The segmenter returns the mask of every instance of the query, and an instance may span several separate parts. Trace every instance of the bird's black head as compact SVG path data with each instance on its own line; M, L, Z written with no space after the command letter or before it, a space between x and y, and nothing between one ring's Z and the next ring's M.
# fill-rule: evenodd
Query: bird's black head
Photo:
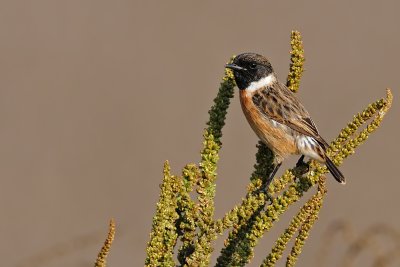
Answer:
M272 67L269 61L263 56L258 54L252 53L244 53L235 57L232 63L226 65L226 68L229 68L233 70L234 75L236 83L239 89L242 90L246 89L252 82L256 82L265 77L273 73Z

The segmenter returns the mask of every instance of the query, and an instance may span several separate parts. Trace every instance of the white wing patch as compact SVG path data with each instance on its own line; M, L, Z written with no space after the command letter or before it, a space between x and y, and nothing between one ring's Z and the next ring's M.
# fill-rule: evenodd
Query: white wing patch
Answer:
M320 146L316 140L312 137L303 135L300 135L296 137L296 143L300 153L313 159L317 160L324 163L324 159L319 155L318 151Z

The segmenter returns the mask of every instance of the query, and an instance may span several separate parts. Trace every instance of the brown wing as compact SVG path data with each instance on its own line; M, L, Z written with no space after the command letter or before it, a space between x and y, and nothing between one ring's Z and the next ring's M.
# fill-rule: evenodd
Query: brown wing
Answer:
M285 125L302 134L312 137L319 142L322 146L326 148L329 146L325 140L320 136L318 131L308 112L291 91L282 83L276 83L271 86L258 90L252 97L253 102L262 114L275 121Z

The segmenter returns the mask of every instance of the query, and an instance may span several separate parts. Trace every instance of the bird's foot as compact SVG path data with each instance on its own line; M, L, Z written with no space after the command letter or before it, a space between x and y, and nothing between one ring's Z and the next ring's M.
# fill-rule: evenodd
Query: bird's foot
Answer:
M296 168L299 175L303 175L309 172L310 167L308 163L304 162L304 155L302 155L299 159L296 164Z

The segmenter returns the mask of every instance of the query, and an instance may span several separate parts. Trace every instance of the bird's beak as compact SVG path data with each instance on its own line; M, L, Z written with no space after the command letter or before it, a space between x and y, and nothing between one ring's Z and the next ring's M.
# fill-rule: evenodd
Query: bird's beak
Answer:
M226 64L225 67L233 70L239 70L237 71L244 70L246 69L235 64Z

